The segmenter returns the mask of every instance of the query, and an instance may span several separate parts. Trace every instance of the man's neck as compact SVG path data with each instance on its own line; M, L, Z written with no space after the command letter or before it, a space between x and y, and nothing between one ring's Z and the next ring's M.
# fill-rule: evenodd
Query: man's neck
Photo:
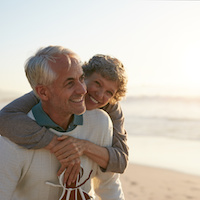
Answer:
M45 113L50 117L52 121L61 127L65 130L67 130L68 127L71 122L73 121L74 115L70 114L72 115L63 115L63 112L62 114L57 112L58 111L55 111L51 106L51 109L47 109L50 107L48 105L48 107L42 104L42 107Z

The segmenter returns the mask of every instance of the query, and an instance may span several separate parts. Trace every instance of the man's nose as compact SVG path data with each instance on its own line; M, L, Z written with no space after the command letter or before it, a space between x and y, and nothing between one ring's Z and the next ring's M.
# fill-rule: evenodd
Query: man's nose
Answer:
M86 94L87 91L85 82L79 82L77 86L76 92L80 94L84 94L82 95Z

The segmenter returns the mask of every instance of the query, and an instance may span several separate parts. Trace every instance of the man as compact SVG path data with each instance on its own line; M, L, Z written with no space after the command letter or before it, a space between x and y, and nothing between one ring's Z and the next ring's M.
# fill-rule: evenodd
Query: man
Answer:
M83 73L79 59L76 54L69 50L58 46L50 46L40 50L32 57L28 60L25 66L26 75L35 93L40 99L40 103L35 106L28 114L29 117L37 121L37 123L50 129L58 136L65 135L69 135L81 139L86 139L96 144L103 146L112 146L112 123L106 113L100 110L86 111L84 97L86 90ZM102 199L124 199L118 175L113 173L103 173L97 164L85 156L81 156L81 168L78 179L73 187L67 186L63 184L61 175L60 183L56 175L60 165L55 156L45 149L37 150L27 150L13 143L6 138L0 137L0 195L1 199L8 200L12 199L19 200L51 200L60 199L64 197L65 190L68 190L67 198L74 189L74 195L81 195L85 194L88 197L94 193Z

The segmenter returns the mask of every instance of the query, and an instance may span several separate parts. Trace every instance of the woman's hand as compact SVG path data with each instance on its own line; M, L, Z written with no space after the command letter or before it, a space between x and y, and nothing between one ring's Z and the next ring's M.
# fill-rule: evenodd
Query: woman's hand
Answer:
M77 158L80 158L84 153L86 146L87 141L85 140L78 139L70 136L62 136L57 138L57 140L60 142L57 144L52 148L51 147L51 152L54 153L58 160L63 163L67 163Z

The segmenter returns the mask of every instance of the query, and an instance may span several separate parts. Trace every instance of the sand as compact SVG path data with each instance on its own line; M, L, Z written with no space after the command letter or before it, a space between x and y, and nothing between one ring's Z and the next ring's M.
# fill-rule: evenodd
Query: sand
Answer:
M121 175L121 180L126 200L200 200L200 176L191 175L175 171L158 168L139 165L133 164L129 164L129 165L124 174Z

